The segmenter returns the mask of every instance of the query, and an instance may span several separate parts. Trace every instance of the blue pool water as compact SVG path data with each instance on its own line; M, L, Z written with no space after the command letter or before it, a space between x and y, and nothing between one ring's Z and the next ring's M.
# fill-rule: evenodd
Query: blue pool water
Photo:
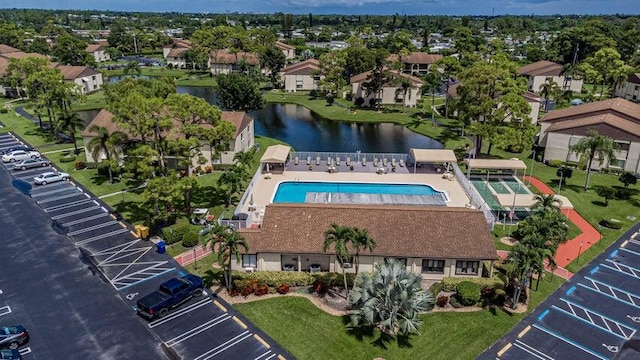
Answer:
M327 182L282 182L277 189L273 201L275 203L304 203L308 192L350 193L379 194L425 195L437 195L442 193L433 189L430 185L410 184L391 184L369 183L349 183Z

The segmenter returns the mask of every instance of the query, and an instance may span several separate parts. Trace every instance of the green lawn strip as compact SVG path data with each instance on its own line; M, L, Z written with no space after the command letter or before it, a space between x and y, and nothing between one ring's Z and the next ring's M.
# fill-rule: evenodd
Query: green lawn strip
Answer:
M575 273L603 251L636 222L627 220L628 216L637 216L640 205L640 184L631 185L632 197L628 200L610 200L608 206L604 206L604 199L598 196L594 189L600 186L617 188L623 186L618 180L618 175L605 174L593 171L590 178L590 187L589 191L583 191L586 177L586 171L580 170L574 170L571 179L564 179L559 194L568 197L575 210L597 229L600 221L604 219L618 219L624 224L621 230L602 228L603 237L601 242L582 253L580 259L576 259L569 264L566 269ZM548 166L541 162L533 162L533 176L539 179L549 186L554 192L558 193L559 178L556 174L557 168ZM520 158L528 165L527 174L531 174L531 165L530 150L522 153L510 153L494 147L490 158ZM570 222L570 239L576 236L581 232ZM487 157L484 148L482 157Z
M85 97L84 101L76 101L72 106L73 110L75 111L92 110L106 108L106 101L103 89L97 91L90 94Z
M354 113L342 107L334 105L328 107L325 100L320 98L314 99L307 94L296 93L268 92L263 95L267 102L278 103L291 103L301 105L306 107L321 117L331 120L350 122L367 123L393 123L406 126L409 129L419 134L427 136L442 142L448 148L455 148L465 143L465 140L460 138L452 129L461 126L457 121L440 117L437 118L441 126L434 126L430 120L422 119L417 116L422 110L414 108L406 108L406 114L402 114L402 106L398 106L389 110L381 111L362 109L357 109ZM340 103L344 102L340 99Z
M170 69L163 67L139 67L140 71L140 75L132 71L129 75L138 75L156 77L168 76L171 77L180 77L191 74L193 73L187 70L175 69ZM107 76L120 76L124 75L124 69L116 69L112 70L106 70Z
M517 228L517 226L511 225L506 225L504 226L500 224L496 224L492 231L494 243L497 250L502 250L511 251L512 247L508 245L501 242L500 239L503 237L507 237L513 234L513 233Z
M178 86L206 87L215 87L217 83L216 82L215 77L211 77L207 75L199 75L197 76L191 75L187 76L184 76L180 78L175 79L175 84Z
M233 306L296 357L302 359L326 359L328 345L331 349L331 358L340 359L371 359L377 357L389 359L472 359L502 336L525 316L523 314L511 315L501 310L458 313L450 312L429 313L422 316L423 321L422 334L411 337L408 347L393 340L385 344L387 349L377 346L373 343L378 337L378 333L359 337L350 333L345 324L347 319L330 315L318 309L307 299L292 297L279 297L248 303ZM562 284L563 280L558 277L552 278L548 275L541 281L538 291L532 291L529 310L533 309L545 298Z

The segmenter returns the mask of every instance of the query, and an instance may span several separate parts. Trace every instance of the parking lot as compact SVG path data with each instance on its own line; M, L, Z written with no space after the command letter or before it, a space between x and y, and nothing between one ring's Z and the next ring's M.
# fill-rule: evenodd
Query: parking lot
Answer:
M598 359L602 360L615 359L640 359L640 337L637 333L640 328L640 224L638 224L620 238L617 242L583 269L539 306L509 333L481 355L479 359Z
M84 291L91 291L95 288L109 288L128 308L128 318L147 329L149 339L155 342L158 351L160 342L170 353L174 352L183 359L288 359L293 358L223 301L210 295L191 300L164 318L150 323L136 315L135 302L141 297L158 288L159 284L170 278L185 275L184 270L169 256L158 253L153 243L137 238L128 224L118 220L98 199L71 181L64 181L38 186L33 183L33 177L53 169L46 167L16 172L5 163L6 172L11 174L13 187L32 198L23 197L25 203L36 204L43 210L38 215L48 222L46 230L60 235L72 249L66 250L78 264L82 264L86 273L94 279L94 283ZM0 139L0 150L19 144L19 140L8 134L1 134ZM22 350L36 358L38 350L32 344ZM126 341L123 345L138 347L135 343ZM0 294L0 315L2 311L2 294ZM38 339L34 334L31 342L35 344ZM109 286L102 285L98 278Z

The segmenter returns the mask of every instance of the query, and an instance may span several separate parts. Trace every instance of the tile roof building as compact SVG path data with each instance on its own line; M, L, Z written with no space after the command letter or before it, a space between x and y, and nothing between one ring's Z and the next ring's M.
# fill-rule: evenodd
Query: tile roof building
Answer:
M580 93L582 89L583 81L582 79L573 77L565 73L563 65L548 61L544 60L522 66L518 71L519 74L528 78L528 90L539 94L542 85L549 80L554 82L564 90L570 90L574 92Z
M590 130L594 130L615 140L621 149L616 152L616 157L611 159L604 159L602 167L596 161L591 165L595 168L609 167L636 173L640 172L640 105L621 98L615 98L551 111L540 120L542 126L538 145L545 147L544 160L579 161L578 155L570 152L569 148L587 136Z
M421 79L415 76L395 70L389 70L390 79L398 80L396 82L389 81L384 84L380 93L378 94L368 91L366 84L372 72L370 71L355 75L350 78L350 83L352 86L352 91L354 102L359 98L364 99L363 106L371 106L372 102L376 101L380 104L385 105L391 105L396 104L408 107L415 107L421 96L421 88L423 83ZM406 99L401 83L402 80L408 80L411 85L406 94Z
M282 69L280 73L281 80L284 86L285 91L292 92L313 90L317 88L317 82L322 79L323 75L320 75L320 64L318 60L314 59L309 59L304 61L290 65Z
M615 95L619 97L623 98L636 103L640 103L640 73L636 73L629 75L626 82L615 90Z
M443 58L443 55L437 54L431 54L423 52L413 52L408 55L400 57L400 62L404 65L403 72L415 75L419 75L426 74L429 70L430 66L434 64L439 60ZM387 58L387 61L392 62L398 61L398 55L392 55Z

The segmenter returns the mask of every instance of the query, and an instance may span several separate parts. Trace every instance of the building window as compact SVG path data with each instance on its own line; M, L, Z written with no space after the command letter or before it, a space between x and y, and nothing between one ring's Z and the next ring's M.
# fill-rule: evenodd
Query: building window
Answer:
M257 255L255 254L250 254L248 255L242 255L242 267L245 268L257 268Z
M456 264L456 275L477 275L478 273L479 265L479 261L457 261Z
M611 159L609 162L609 166L611 167L615 167L624 169L626 162L626 160L624 159Z
M422 272L435 273L444 273L445 260L422 259Z
M353 256L345 257L338 256L338 260L340 264L343 268L351 268L354 260Z
M303 81L301 80L296 80L296 89L299 90L303 88Z
M616 142L619 148L619 150L624 151L629 151L630 145L630 143L626 142Z
M94 74L92 77L92 80L96 81L94 80L96 80L96 76Z
M394 259L396 260L405 266L406 266L407 262L407 258L400 258L390 257L386 257L385 259L385 263L389 261L390 259Z

